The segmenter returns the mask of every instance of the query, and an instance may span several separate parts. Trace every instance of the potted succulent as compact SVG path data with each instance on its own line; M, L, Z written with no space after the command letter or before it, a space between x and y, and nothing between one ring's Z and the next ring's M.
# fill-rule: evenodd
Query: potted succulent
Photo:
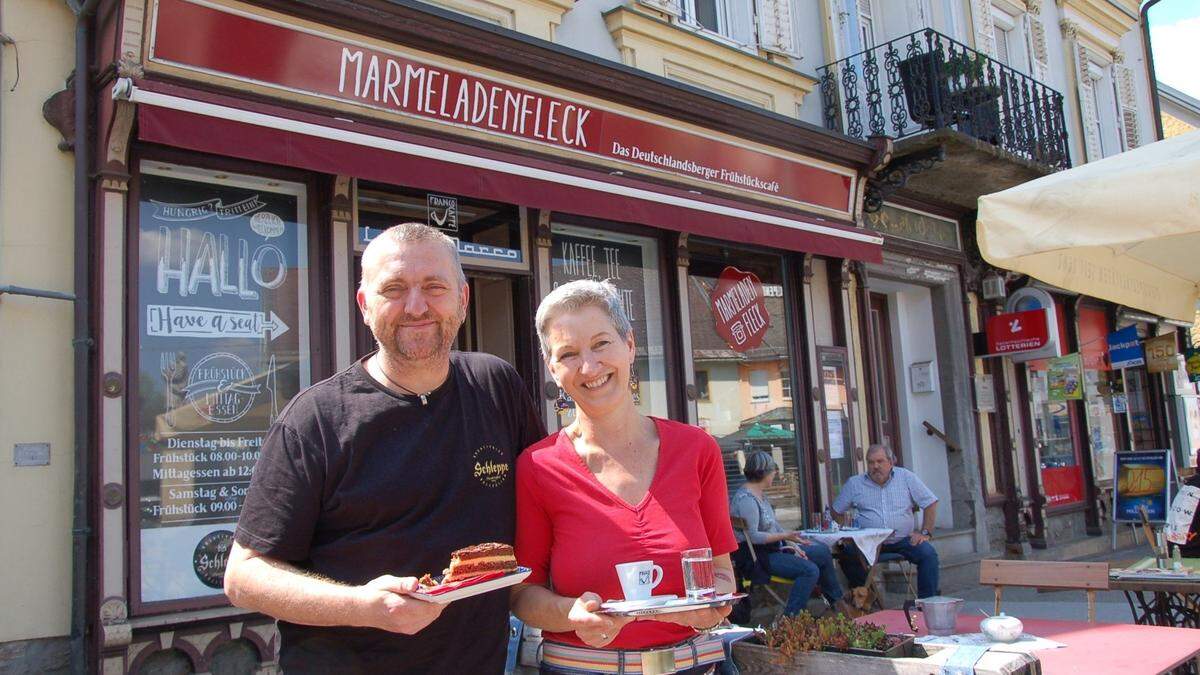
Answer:
M826 666L849 667L854 657L871 657L894 658L914 656L914 636L888 634L884 628L870 623L859 623L843 615L828 615L817 618L807 612L803 612L794 617L780 617L769 627L760 629L755 636L734 644L733 654L736 664L744 673L761 673L792 672L797 668Z

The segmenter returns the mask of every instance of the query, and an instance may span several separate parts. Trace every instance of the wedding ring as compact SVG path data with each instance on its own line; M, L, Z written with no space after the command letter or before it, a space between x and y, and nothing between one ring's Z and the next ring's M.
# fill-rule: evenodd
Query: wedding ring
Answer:
M601 633L601 638L604 639L608 639L609 636L605 633Z

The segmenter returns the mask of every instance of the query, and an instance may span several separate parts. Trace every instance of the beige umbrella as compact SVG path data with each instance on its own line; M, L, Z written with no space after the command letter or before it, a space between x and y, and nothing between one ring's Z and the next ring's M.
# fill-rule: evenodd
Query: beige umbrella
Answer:
M1192 322L1200 299L1200 132L1192 132L1044 177L979 199L977 230L978 244L984 259L997 267L1024 273L1049 284L1169 318Z

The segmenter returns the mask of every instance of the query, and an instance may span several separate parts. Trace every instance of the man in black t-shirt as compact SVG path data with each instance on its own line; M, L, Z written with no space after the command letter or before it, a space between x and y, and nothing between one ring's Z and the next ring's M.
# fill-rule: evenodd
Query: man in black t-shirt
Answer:
M233 604L277 617L280 637L279 662L283 672L500 673L505 663L508 594L496 591L441 606L409 597L422 573L440 573L454 549L485 542L513 542L515 522L515 469L517 453L546 434L536 409L515 370L497 357L449 350L465 317L469 293L453 240L424 225L406 224L389 229L374 240L363 254L358 304L380 350L295 396L268 433L243 506L225 576L225 589Z

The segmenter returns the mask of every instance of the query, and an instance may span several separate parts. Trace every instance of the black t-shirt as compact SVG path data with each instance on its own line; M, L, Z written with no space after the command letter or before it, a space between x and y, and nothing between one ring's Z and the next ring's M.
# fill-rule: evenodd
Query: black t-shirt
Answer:
M425 398L397 395L371 379L362 361L297 395L269 431L253 475L235 537L242 546L343 583L359 585L384 574L419 577L425 572L440 574L453 550L482 542L513 542L515 522L515 469L518 452L546 436L543 424L516 371L502 360L486 354L453 352L448 380ZM506 647L508 595L495 592L451 603L434 623L412 637L368 628L303 626L280 621L280 667L286 672L498 673L503 671Z

